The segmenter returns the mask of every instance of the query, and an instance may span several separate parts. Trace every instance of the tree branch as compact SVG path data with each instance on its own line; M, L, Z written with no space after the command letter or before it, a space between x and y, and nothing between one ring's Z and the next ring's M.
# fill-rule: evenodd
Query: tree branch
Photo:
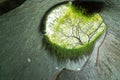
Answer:
M96 31L91 32L88 37L89 38L88 43L90 41L93 36L94 36L97 31L101 26L103 24L103 20L99 25L95 30Z

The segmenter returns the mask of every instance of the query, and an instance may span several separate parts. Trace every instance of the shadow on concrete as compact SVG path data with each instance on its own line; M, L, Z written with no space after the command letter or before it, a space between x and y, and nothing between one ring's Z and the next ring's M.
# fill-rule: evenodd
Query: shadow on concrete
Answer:
M92 14L101 12L105 7L105 3L101 1L83 1L77 0L73 2L73 5L78 9L80 9L82 7L84 10L85 8L85 13L83 14L88 15L92 15Z
M0 3L0 15L2 15L7 12L9 12L9 11L14 9L22 4L25 0L5 0L1 2Z

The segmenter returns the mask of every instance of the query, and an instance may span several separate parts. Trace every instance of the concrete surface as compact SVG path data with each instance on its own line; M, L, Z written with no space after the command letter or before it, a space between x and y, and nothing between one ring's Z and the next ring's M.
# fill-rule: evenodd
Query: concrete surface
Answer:
M7 12L9 12L9 11L14 9L22 4L25 0L0 0L0 16Z
M22 5L11 11L1 16L0 17L0 80L48 80L48 79L52 74L60 69L64 68L64 67L72 69L76 68L80 65L80 68L87 58L86 56L83 60L79 60L80 62L75 63L68 60L66 63L59 63L57 62L55 57L50 57L52 56L48 55L49 52L45 50L43 46L42 45L42 39L43 35L40 34L39 29L40 21L45 12L52 6L60 2L64 1L66 0L26 0ZM103 44L100 49L99 60L98 59L98 64L97 68L94 64L94 63L96 56L96 52L93 53L88 65L80 72L76 72L72 71L64 70L57 79L58 80L120 80L120 51L120 0L116 0L112 1L104 0L108 5L111 5L111 7L106 7L104 11L100 13L102 16L108 27L108 33L106 38Z

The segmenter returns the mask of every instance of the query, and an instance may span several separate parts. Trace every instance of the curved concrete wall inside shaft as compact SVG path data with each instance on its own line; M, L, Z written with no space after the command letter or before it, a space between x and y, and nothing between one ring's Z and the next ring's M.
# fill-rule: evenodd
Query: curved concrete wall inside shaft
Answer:
M14 9L22 4L25 0L0 0L0 15L1 15Z
M26 2L19 7L1 16L0 17L0 80L35 80L47 80L52 75L60 69L63 69L61 68L68 65L66 64L58 64L56 60L56 58L51 58L48 54L47 56L48 51L45 50L42 44L42 37L43 37L39 32L39 27L40 21L42 18L45 12L52 6L58 3L65 1L66 0L26 0ZM108 5L110 6L108 7L107 7L100 13L108 27L108 33L104 42L100 49L99 59L98 61L98 65L96 68L94 65L95 58L96 54L91 58L89 64L85 67L83 71L79 72L69 71L65 69L62 72L57 79L58 80L80 80L78 79L85 80L119 80L120 78L119 74L120 74L120 45L120 14L120 10L119 12L120 6L120 0L109 0L111 1L105 0L101 0L103 1ZM53 77L55 78L50 78L53 80L57 77Z

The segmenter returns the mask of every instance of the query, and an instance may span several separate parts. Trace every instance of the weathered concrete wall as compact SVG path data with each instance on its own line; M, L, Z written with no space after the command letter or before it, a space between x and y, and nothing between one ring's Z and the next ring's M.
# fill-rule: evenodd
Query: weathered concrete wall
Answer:
M68 67L72 64L70 63L69 65L69 62L65 64L58 64L56 60L56 58L54 58L48 55L49 52L45 50L43 46L42 45L42 41L41 41L43 36L39 34L39 28L40 20L44 14L49 8L55 4L66 0L26 0L24 4L23 4L19 7L1 16L0 17L0 80L46 80L55 72L64 67ZM109 2L111 1L106 0L105 2L109 5L111 5L111 7L105 9L101 14L106 23L108 27L108 33L104 43L103 44L100 49L99 59L98 63L98 67L95 67L94 64L96 53L95 51L94 53L90 60L88 65L86 66L82 72L72 72L65 70L64 70L58 78L58 80L120 80L120 75L119 77L120 71L120 61L119 63L120 57L120 7L120 0L116 0Z
M0 0L0 15L1 15L13 9L14 9L23 3L25 0Z

